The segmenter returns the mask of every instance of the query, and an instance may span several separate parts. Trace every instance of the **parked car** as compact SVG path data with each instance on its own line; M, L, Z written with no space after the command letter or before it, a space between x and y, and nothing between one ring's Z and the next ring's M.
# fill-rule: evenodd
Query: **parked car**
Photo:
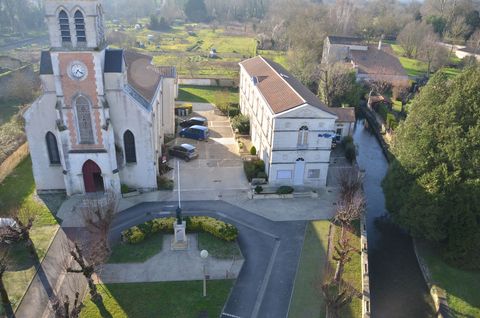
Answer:
M199 140L207 140L209 136L209 130L206 126L195 125L190 127L182 129L179 134L181 138L182 137Z
M183 128L187 128L196 125L203 126L207 126L207 121L205 118L199 117L192 117L192 118L184 120L181 123L180 121L180 126Z
M182 145L173 146L173 147L169 149L169 155L183 159L188 162L189 161L193 159L198 157L198 153L193 145L187 144L180 144Z

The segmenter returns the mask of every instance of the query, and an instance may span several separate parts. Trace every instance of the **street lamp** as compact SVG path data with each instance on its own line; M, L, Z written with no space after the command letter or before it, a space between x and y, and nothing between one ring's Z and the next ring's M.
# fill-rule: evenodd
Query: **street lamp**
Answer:
M207 274L206 273L206 262L209 254L207 250L202 250L200 253L200 255L203 261L203 297L206 297L207 292L206 287Z

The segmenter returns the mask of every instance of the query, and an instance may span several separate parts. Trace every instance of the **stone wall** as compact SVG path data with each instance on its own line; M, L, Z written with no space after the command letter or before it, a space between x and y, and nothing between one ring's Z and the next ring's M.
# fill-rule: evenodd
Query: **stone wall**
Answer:
M229 87L237 87L238 85L237 81L234 79L225 79L219 78L219 79L197 78L179 78L177 82L181 85L203 86L208 86Z

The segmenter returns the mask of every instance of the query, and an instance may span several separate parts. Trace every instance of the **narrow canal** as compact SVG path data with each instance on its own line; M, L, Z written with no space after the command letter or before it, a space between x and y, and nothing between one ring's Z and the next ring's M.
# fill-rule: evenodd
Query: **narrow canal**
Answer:
M434 306L423 278L413 250L412 240L409 236L386 220L387 212L385 206L385 199L381 183L387 171L388 165L380 146L374 135L367 130L363 119L358 121L354 135L354 139L358 149L358 162L361 168L365 170L364 188L367 201L367 219L368 233L371 306L372 318L394 318L401 317L415 318L434 317Z

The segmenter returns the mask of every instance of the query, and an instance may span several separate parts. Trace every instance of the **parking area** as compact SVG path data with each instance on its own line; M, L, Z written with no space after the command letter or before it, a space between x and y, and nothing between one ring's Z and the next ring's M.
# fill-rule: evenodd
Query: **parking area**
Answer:
M193 113L189 117L196 116L205 117L208 121L208 127L210 131L210 137L208 141L199 141L191 139L177 137L175 144L187 143L196 146L199 154L198 158L188 162L175 158L170 159L170 166L177 167L177 159L180 163L180 174L182 190L198 191L205 190L236 190L247 189L249 185L244 173L242 160L238 152L238 147L228 118L222 115L212 104L198 103L193 103ZM176 171L173 178L176 178Z

